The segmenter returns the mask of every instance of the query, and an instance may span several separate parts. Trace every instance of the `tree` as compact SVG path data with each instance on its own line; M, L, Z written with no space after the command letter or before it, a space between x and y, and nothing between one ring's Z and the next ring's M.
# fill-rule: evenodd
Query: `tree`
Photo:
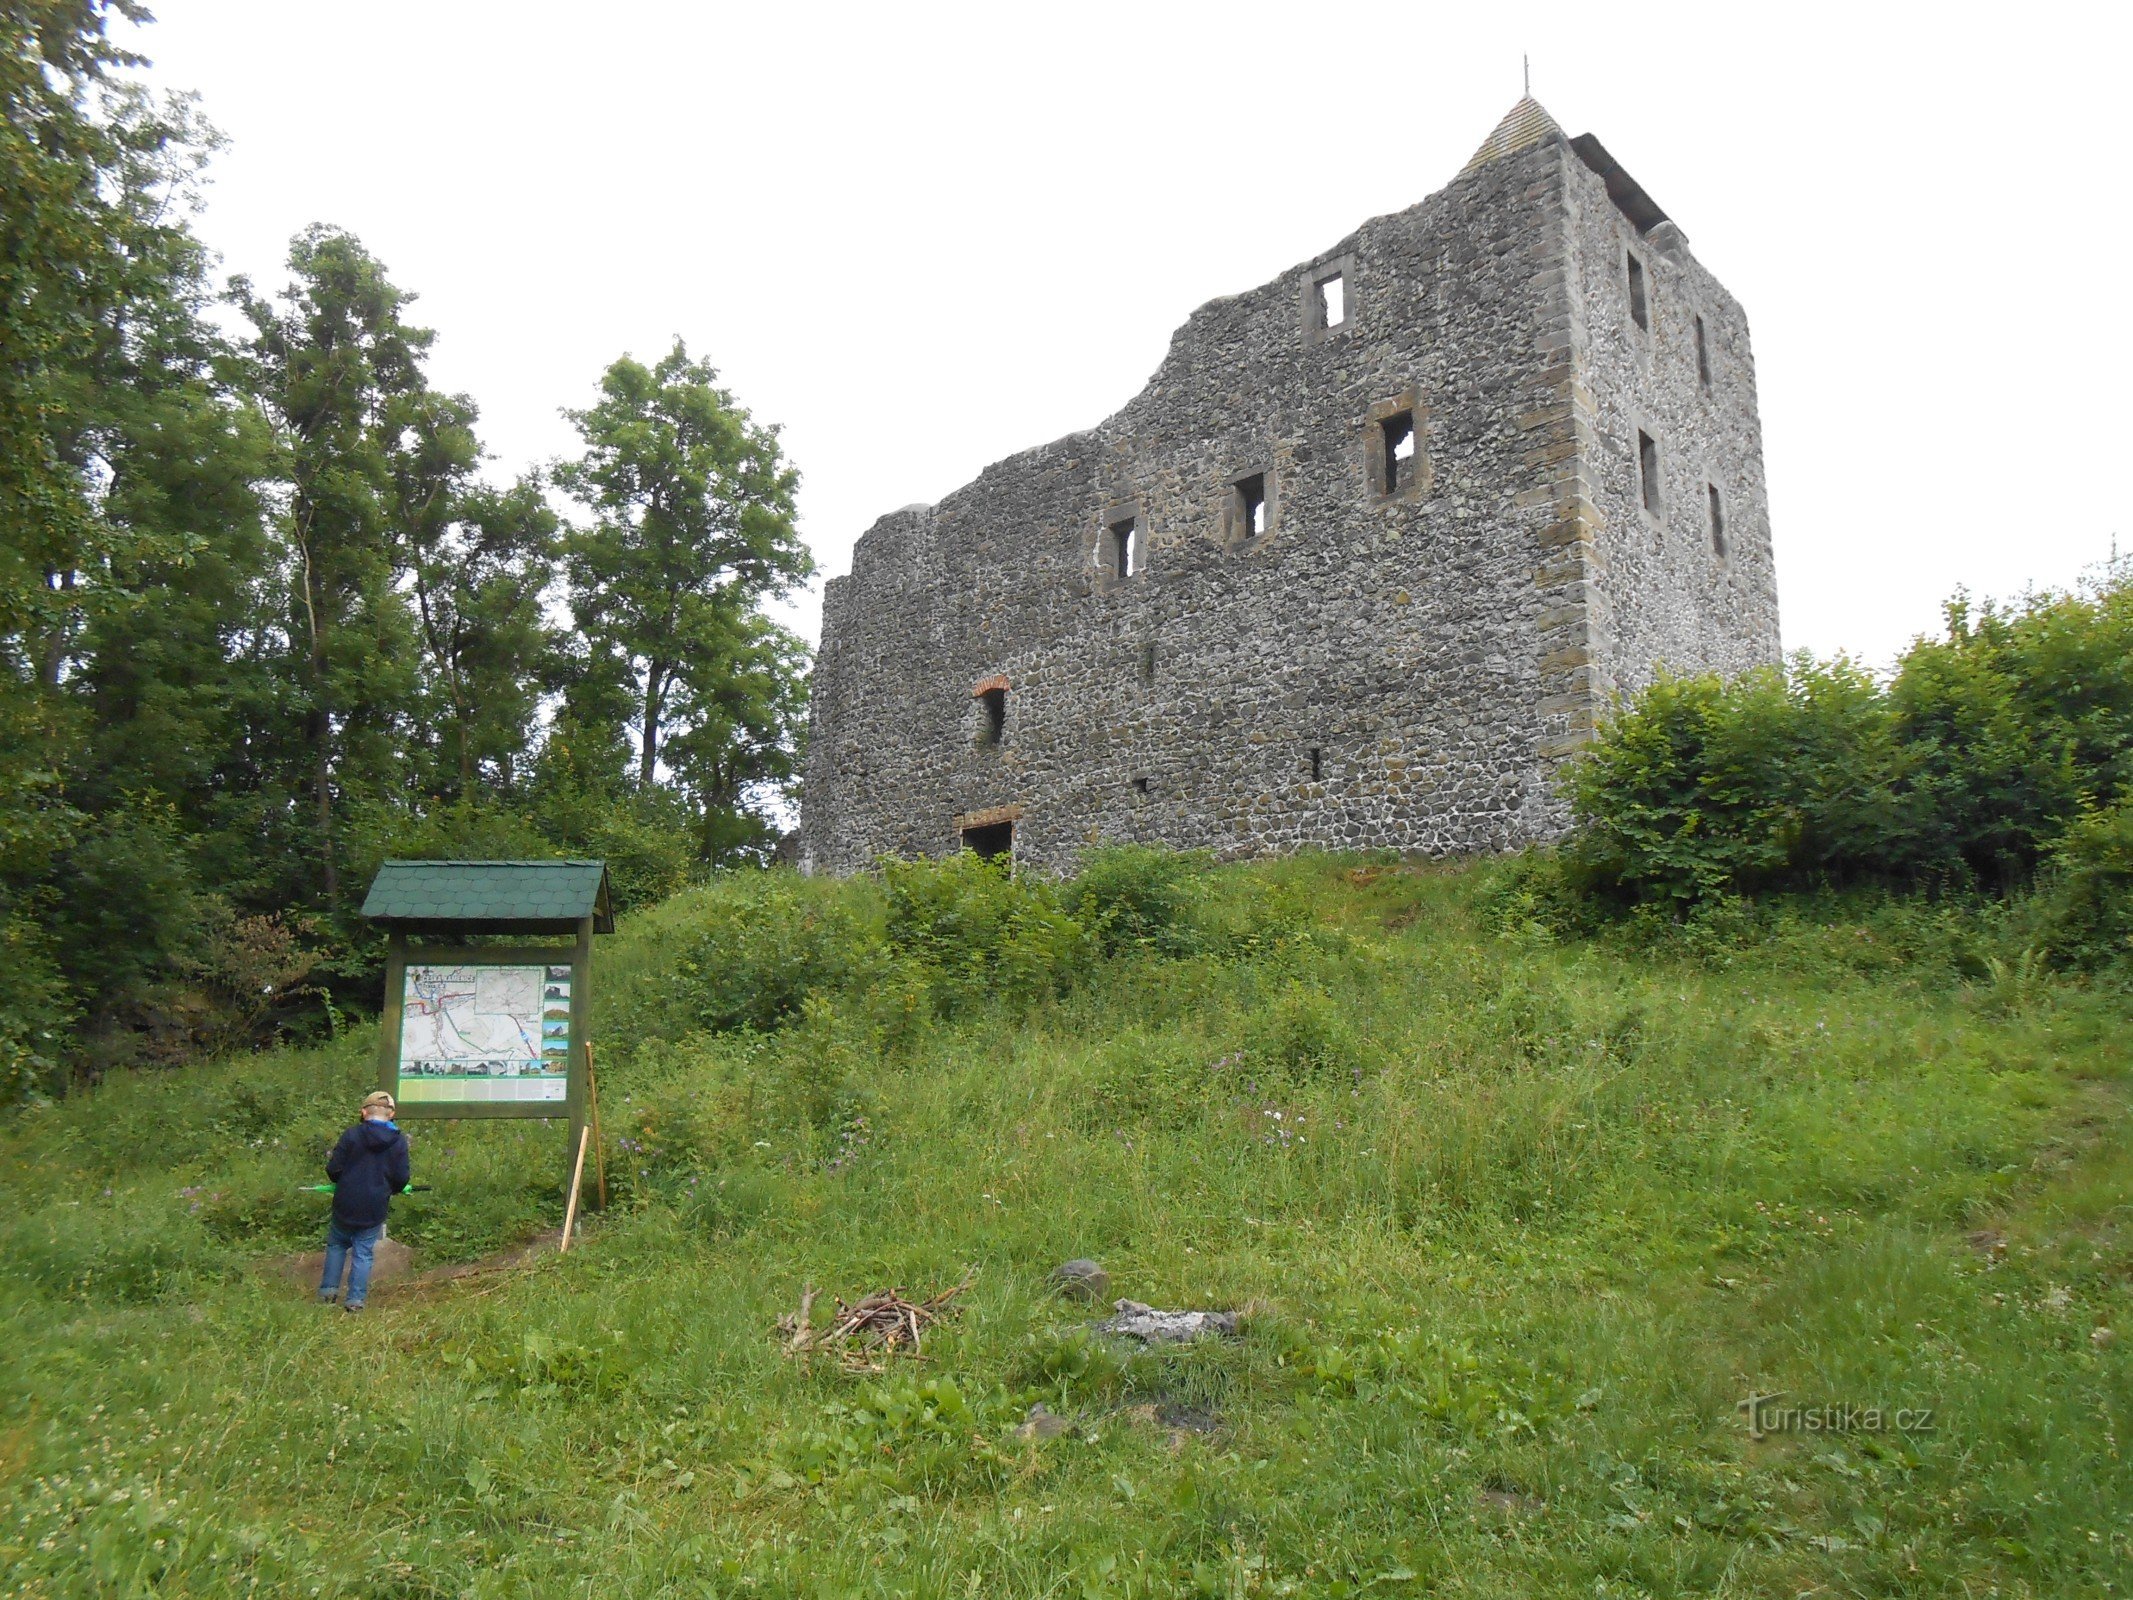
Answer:
M61 661L55 645L80 602L80 574L92 559L99 531L81 481L51 439L54 379L71 369L95 334L99 304L106 301L122 250L117 237L120 220L101 190L117 159L111 131L95 114L94 98L113 68L135 62L105 36L111 16L140 21L146 14L127 0L0 0L0 528L0 644L15 675L48 687L56 682Z
M257 872L264 814L280 809L254 756L254 729L273 723L281 706L268 656L273 622L267 585L274 566L264 493L276 466L273 431L242 389L240 355L208 316L216 295L208 253L187 225L198 209L201 170L222 141L186 97L158 103L135 87L112 95L109 116L116 159L106 185L121 251L111 295L75 364L55 382L55 442L82 481L105 532L91 576L104 604L83 609L64 642L64 690L83 708L85 745L72 791L91 810L104 811L153 792L174 807L169 825L180 836L217 841L211 876L223 883Z
M744 615L724 648L692 663L683 675L678 706L683 729L667 742L667 758L681 791L693 806L700 859L712 863L767 855L776 831L758 802L764 795L785 792L798 774L807 707L807 649L803 640L759 614Z
M463 799L484 788L508 793L523 776L523 760L541 720L543 690L553 684L558 668L555 633L542 608L557 567L559 519L546 504L537 481L523 480L506 490L462 486L443 525L418 524L411 560L413 590L430 683L431 717L442 741L430 787L437 795Z
M302 715L294 759L304 767L309 826L299 830L318 869L318 890L329 909L340 902L335 805L345 790L368 796L399 787L408 767L408 737L421 683L416 620L398 581L407 558L406 528L428 513L421 499L479 454L471 437L471 403L455 407L430 392L421 363L435 335L401 320L407 296L352 234L315 225L291 244L292 281L278 306L258 298L242 280L233 286L256 329L257 390L283 437L287 478L285 614L294 702Z
M775 428L760 426L717 383L713 366L690 358L679 340L654 368L624 356L605 372L597 404L568 413L586 445L583 456L558 468L557 482L593 513L593 524L568 540L568 593L586 647L575 698L583 706L626 687L637 737L637 787L647 792L662 780L662 755L672 753L669 771L696 799L706 851L716 855L728 826L745 836L750 783L779 781L790 769L794 713L805 669L799 642L760 617L762 601L788 592L813 572L793 519L798 473L783 460Z
M87 487L54 438L59 384L94 340L99 306L108 303L121 252L117 218L101 190L117 159L113 139L95 113L95 96L113 69L133 62L105 36L108 19L143 17L128 0L0 0L0 933L80 819L65 793L79 722L57 694L69 642L78 627L105 531L91 508Z

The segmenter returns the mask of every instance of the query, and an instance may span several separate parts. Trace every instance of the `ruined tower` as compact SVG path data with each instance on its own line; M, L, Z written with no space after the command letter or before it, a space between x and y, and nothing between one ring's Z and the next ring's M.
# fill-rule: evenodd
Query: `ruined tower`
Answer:
M813 870L849 872L884 854L1010 851L1019 862L1064 869L1090 843L1132 840L1244 855L1312 846L1451 852L1501 849L1556 835L1567 819L1555 775L1617 693L1639 689L1659 670L1734 672L1779 658L1778 617L1753 367L1743 309L1691 253L1684 233L1590 134L1571 139L1529 98L1517 104L1449 185L1410 209L1377 219L1264 287L1200 307L1139 395L1103 424L997 463L939 503L888 514L857 542L851 573L827 585L803 802L801 857Z

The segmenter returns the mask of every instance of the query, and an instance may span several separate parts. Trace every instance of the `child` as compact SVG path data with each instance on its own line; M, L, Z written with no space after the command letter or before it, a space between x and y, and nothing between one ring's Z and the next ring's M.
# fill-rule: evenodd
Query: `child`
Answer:
M410 1179L409 1145L394 1121L396 1106L392 1095L377 1090L361 1102L361 1120L342 1135L327 1162L326 1174L336 1184L319 1295L322 1304L331 1304L340 1292L344 1265L348 1273L345 1311L360 1312L366 1297L375 1246L384 1233L391 1195L407 1189Z

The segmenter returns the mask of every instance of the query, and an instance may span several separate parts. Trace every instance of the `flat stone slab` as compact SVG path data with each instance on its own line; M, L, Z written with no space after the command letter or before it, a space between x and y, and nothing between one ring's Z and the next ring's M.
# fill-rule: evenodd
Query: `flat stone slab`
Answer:
M1134 1338L1146 1343L1187 1342L1208 1336L1236 1336L1239 1315L1233 1311L1192 1311L1160 1310L1123 1297L1114 1303L1114 1315L1096 1326L1097 1333Z

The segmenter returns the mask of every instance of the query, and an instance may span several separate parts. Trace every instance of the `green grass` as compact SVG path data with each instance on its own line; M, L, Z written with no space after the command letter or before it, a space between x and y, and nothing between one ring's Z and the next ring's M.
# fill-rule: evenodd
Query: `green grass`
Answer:
M323 1201L298 1194L368 1077L373 1039L112 1081L0 1131L0 1569L21 1595L634 1596L693 1595L2105 1595L2133 1577L2133 1320L2125 996L2033 977L1993 977L1961 908L1867 907L1766 920L1726 938L1638 947L1499 935L1481 910L1492 875L1312 858L1208 874L1189 951L954 975L881 947L882 889L738 879L640 914L600 950L599 1019L614 1205L568 1258L375 1298L362 1319L322 1311L261 1264L316 1244ZM392 1230L434 1264L492 1253L559 1219L561 1132L467 1123L416 1128L417 1175L436 1191L399 1202ZM975 1266L960 1318L878 1378L783 1358L771 1326L811 1282L829 1295L949 1286ZM1049 1268L1076 1254L1100 1258L1119 1293L1163 1306L1252 1307L1242 1338L1157 1356L1112 1350L1043 1285ZM836 975L771 1032L691 1033L692 964L723 950L721 926ZM1932 1410L1930 1430L1750 1435L1737 1404L1752 1392L1793 1403ZM1041 1442L1013 1431L1040 1398L1077 1429Z

